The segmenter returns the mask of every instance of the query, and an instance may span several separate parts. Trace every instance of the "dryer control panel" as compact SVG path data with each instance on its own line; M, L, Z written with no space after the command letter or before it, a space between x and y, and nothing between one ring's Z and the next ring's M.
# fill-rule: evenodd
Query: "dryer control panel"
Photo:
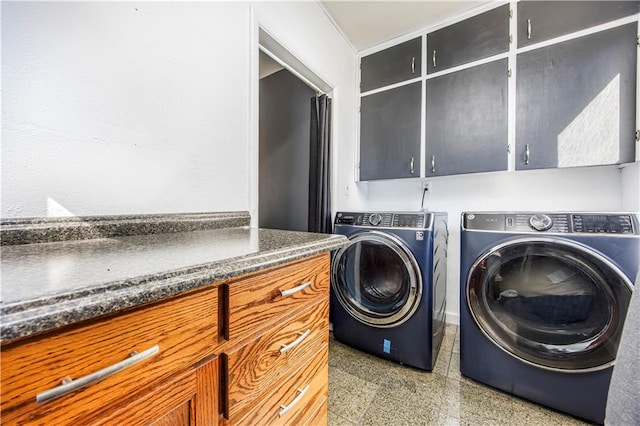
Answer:
M463 228L470 230L479 230L536 233L548 232L553 233L578 233L601 234L640 234L637 218L632 214L604 213L510 213L496 213L484 212L472 213L463 213Z
M428 228L431 224L431 214L422 212L404 212L400 213L384 212L377 213L373 212L353 213L355 212L337 212L335 219L335 225L344 225L370 227L393 228Z

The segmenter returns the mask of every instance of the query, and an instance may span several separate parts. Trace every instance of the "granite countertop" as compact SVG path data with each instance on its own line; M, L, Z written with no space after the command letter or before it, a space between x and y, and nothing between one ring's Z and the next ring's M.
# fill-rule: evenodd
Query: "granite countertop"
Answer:
M2 285L0 307L0 339L3 343L98 316L154 301L215 282L341 247L346 241L345 236L251 228L247 226L221 227L217 225L210 229L171 232L161 227L162 233L124 235L104 238L94 235L88 239L24 244L2 245L1 250ZM47 230L45 240L51 240L51 231Z

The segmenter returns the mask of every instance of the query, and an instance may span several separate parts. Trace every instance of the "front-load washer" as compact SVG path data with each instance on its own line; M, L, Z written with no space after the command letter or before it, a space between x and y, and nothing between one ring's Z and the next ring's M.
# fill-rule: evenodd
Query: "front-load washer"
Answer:
M348 237L349 243L334 254L331 267L331 319L335 339L347 345L374 355L425 370L433 369L444 332L446 299L446 267L448 234L446 213L410 212L394 212L374 213L338 212L335 217L334 232Z
M623 325L640 261L639 214L620 213L515 213L469 212L461 216L461 280L460 367L462 375L499 389L593 422L603 423L611 374Z

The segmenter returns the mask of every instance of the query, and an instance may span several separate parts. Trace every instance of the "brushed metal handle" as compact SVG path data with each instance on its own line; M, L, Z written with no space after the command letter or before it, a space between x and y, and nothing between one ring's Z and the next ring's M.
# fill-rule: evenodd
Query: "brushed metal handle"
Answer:
M412 74L415 74L415 57L412 57L411 66L411 70Z
M286 405L282 405L280 406L281 410L279 411L278 416L281 417L283 416L290 410L302 399L309 389L309 385L306 386L306 387L302 389L298 388L297 391L299 393L296 397L290 404Z
M414 174L414 157L411 157L410 164L410 174Z
M434 173L435 173L435 155L432 155L431 158L431 172Z
M532 30L531 19L527 19L527 38L530 39L531 39Z
M528 144L526 144L525 147L525 157L524 159L525 165L529 165L530 161L530 149Z
M433 50L432 59L433 66L435 69L436 65L436 50Z
M285 345L283 344L280 350L280 353L283 354L287 352L295 347L299 344L307 337L308 337L312 330L308 329L303 333L304 332L299 332L297 333L301 335L300 336L292 342L288 344Z
M42 392L37 394L36 399L36 403L43 403L60 397L84 387L88 386L104 379L114 374L132 366L160 352L159 346L156 345L140 353L132 352L128 358L115 364L90 374L74 380L70 378L65 378L59 386Z
M307 287L311 286L312 283L313 282L309 281L287 290L280 290L281 296L282 297L286 297L290 296L307 288Z

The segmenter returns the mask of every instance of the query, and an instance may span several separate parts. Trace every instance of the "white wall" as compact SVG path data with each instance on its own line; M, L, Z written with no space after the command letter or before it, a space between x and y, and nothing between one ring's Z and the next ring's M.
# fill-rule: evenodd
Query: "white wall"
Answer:
M252 188L256 165L253 157L257 122L251 112L256 100L258 55L255 22L262 24L291 51L338 88L339 99L334 102L339 125L334 136L336 143L353 144L354 132L355 54L316 2L292 3L256 3L257 20L253 19L251 2L2 2L2 196L1 217L13 217L213 211L249 210L257 203Z

